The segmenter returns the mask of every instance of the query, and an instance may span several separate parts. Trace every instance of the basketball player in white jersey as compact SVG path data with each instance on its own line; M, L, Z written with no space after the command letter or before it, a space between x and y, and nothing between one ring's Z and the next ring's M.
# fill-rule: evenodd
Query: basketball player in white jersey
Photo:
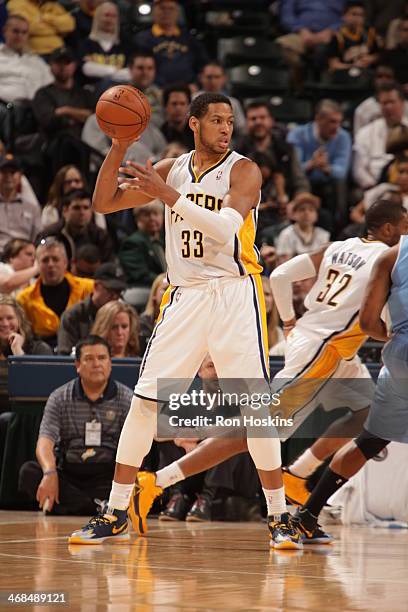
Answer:
M93 518L69 539L71 543L99 544L108 539L127 539L127 511L129 507L134 528L141 534L147 530L138 487L132 497L132 491L139 466L150 449L156 429L158 404L168 399L160 396L157 379L184 379L185 387L178 382L178 393L187 390L206 354L210 353L220 379L261 379L268 385L269 374L266 317L255 238L257 207L260 199L261 173L256 164L229 149L233 128L233 115L229 98L218 94L201 94L191 104L189 124L194 134L195 150L176 159L163 159L153 168L150 162L144 167L129 161L126 168L120 168L128 143L114 142L100 170L93 199L95 211L107 213L142 205L156 198L165 203L166 253L170 286L163 298L159 317L143 359L132 403L119 440L114 479L106 513ZM268 510L271 544L278 548L301 548L300 536L287 511L281 471L280 442L277 436L270 434L264 437L248 437L247 444L264 489ZM119 170L130 177L118 181Z
M345 444L362 428L370 402L370 392L375 388L370 375L356 353L367 338L358 325L359 310L374 262L391 246L396 244L402 234L408 231L406 211L399 202L378 201L366 212L367 238L354 238L341 242L335 242L315 254L297 256L277 268L270 277L275 300L287 335L284 368L274 377L273 388L283 390L279 409L286 418L294 417L294 426L279 431L282 440L288 439L320 403L326 410L347 407L352 411L331 425L310 449L312 470ZM246 440L234 437L209 438L184 457L159 471L155 476L155 496L171 484L211 467L232 456L246 450ZM306 298L307 312L296 322L294 316L292 297L292 283L317 276L317 280ZM305 479L291 474L291 466L284 476L287 495L295 502L299 504L309 496ZM305 543L327 543L332 540L317 526L303 537ZM347 384L339 384L339 389L333 389L333 382L324 387L329 379L348 379ZM353 379L358 382L353 389Z

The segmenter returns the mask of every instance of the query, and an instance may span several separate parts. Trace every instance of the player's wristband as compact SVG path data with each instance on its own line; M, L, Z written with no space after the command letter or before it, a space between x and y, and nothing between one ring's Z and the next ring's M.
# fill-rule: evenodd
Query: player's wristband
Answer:
M57 469L55 467L54 469L50 469L43 472L43 476L51 475L52 474L57 473Z
M229 241L233 235L237 233L243 224L243 218L238 211L230 207L222 208L219 214L215 214L214 212L201 207L195 204L185 196L181 195L171 209L178 214L194 228L216 241L223 244Z

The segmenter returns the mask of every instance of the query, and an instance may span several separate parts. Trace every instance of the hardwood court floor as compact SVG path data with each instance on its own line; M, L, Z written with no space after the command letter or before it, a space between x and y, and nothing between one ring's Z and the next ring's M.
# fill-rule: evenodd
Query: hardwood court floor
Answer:
M335 545L306 548L302 551L276 552L270 549L265 524L212 523L200 525L184 523L160 523L151 519L149 536L145 538L132 537L130 544L94 546L68 546L65 536L84 522L80 519L69 517L54 518L35 513L0 511L0 591L36 591L67 592L69 606L50 605L46 607L21 606L15 609L47 610L69 609L90 612L107 610L111 612L154 612L231 610L248 612L259 611L357 611L362 610L396 612L408 610L408 532L401 530L330 526L330 531L336 538ZM0 610L11 609L0 604Z

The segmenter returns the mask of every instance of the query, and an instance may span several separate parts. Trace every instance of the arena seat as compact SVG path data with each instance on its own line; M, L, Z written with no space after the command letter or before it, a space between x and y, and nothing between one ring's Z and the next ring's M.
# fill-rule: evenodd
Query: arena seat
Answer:
M262 66L256 63L252 64L249 63L231 68L226 71L229 77L231 89L231 95L239 97L247 97L253 95L260 95L282 93L287 92L289 87L289 74L287 70Z
M267 66L282 67L287 65L284 59L281 46L274 42L263 36L240 36L238 37L219 39L218 44L218 58L225 68L235 66L247 62L255 62Z

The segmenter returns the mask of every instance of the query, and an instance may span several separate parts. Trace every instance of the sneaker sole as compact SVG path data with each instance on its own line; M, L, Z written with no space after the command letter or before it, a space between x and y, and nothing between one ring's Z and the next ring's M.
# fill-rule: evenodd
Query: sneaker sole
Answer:
M270 543L270 547L279 550L301 550L303 547L303 543L298 543L290 541L280 542L282 543L276 543L272 541Z
M179 522L184 520L183 518L169 517L171 516L163 515L159 515L158 519L159 521L168 522Z
M193 516L187 516L185 520L187 521L185 522L210 522L210 519L200 518Z
M68 543L71 544L92 545L93 546L102 544L106 541L114 541L118 543L129 542L130 538L129 534L122 534L115 536L107 536L103 538L93 539L88 539L82 538L78 536L70 536L68 539Z
M303 544L306 545L329 545L333 544L333 539L326 539L328 538L322 539L318 538L313 540L305 539L303 540Z

